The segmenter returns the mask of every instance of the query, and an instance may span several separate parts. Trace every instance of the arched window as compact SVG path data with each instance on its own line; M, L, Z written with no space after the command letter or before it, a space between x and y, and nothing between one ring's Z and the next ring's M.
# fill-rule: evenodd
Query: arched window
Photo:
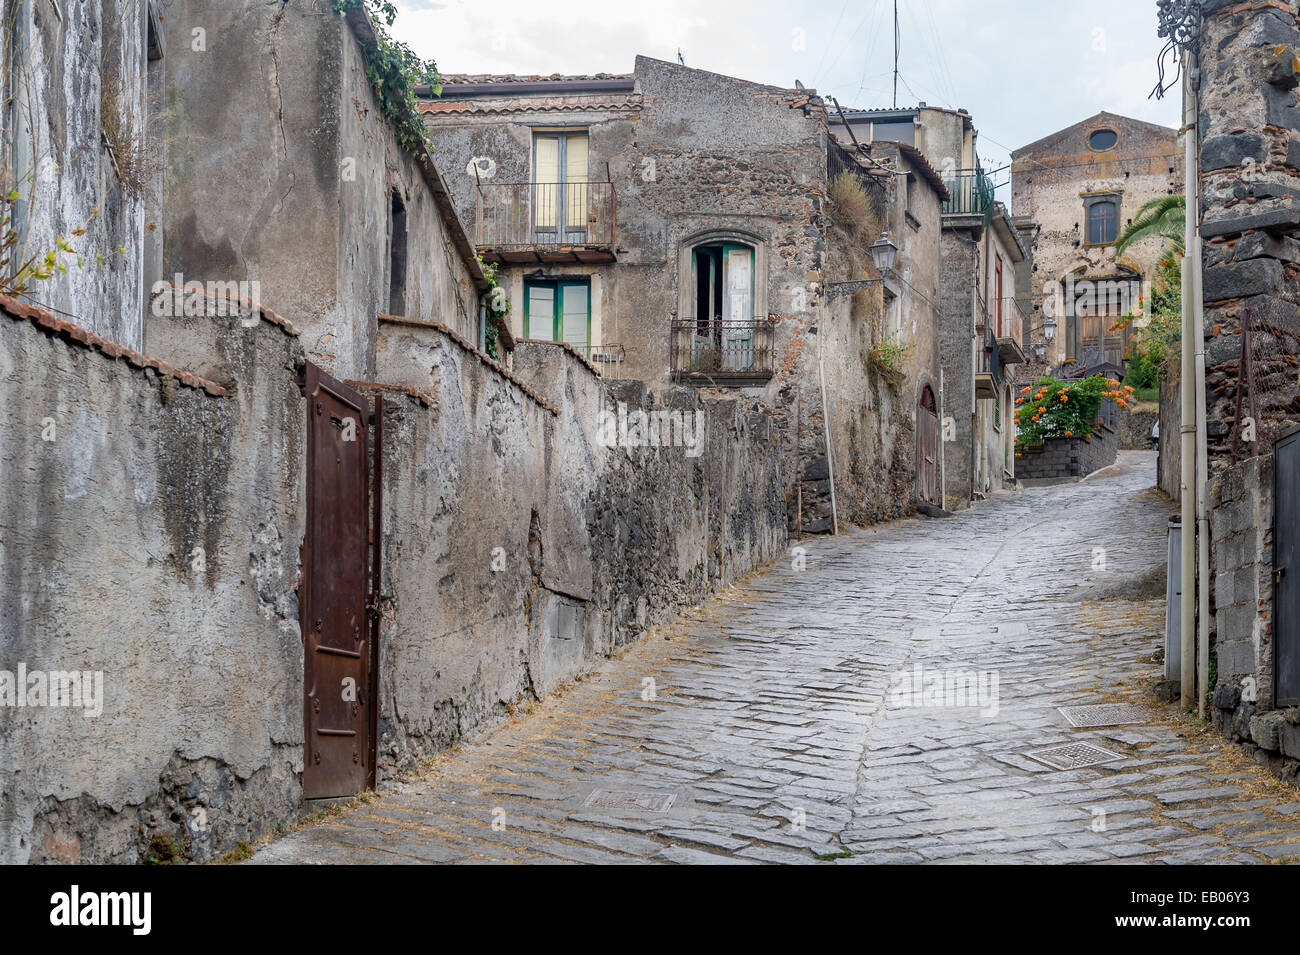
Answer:
M1087 241L1088 245L1102 245L1114 243L1117 237L1118 227L1118 203L1111 198L1092 202L1087 208Z

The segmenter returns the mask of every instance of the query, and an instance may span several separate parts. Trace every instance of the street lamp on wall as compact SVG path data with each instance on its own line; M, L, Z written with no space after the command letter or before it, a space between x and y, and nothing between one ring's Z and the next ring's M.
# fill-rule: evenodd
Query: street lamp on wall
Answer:
M880 239L873 243L870 249L875 266L882 275L893 267L898 249L890 239L887 231L882 233Z
M1046 346L1055 338L1056 324L1054 317L1049 314L1042 324L1029 330L1030 338L1037 331L1042 331L1044 342L1035 342L1033 346L1035 357L1038 362L1044 362L1046 355Z
M874 265L881 274L881 277L841 282L826 283L825 288L828 301L838 297L854 293L872 284L884 282L884 274L893 268L898 248L890 239L888 232L882 232L880 239L871 245L870 249Z

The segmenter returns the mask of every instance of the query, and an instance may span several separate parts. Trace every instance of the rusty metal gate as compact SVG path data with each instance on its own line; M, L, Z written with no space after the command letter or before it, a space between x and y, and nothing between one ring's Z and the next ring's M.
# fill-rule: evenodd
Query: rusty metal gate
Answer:
M305 665L305 747L303 781L304 799L349 796L374 785L378 660L378 617L373 596L379 592L380 458L377 452L382 442L382 401L376 401L373 414L364 396L307 362L298 381L307 402L307 519L299 596Z
M1300 543L1300 456L1300 426L1283 433L1275 443L1273 503L1274 508L1273 553L1274 582L1273 589L1274 617L1274 705L1280 707L1300 704L1300 565L1294 574L1289 569L1297 564L1297 550Z
M919 404L917 416L917 471L918 495L922 500L932 503L938 503L938 480L937 469L939 425L934 396L930 387L926 386L923 390Z

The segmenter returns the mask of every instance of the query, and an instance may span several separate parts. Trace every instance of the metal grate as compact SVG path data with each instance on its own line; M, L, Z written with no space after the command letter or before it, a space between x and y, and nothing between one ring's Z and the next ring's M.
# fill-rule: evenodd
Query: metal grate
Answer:
M1058 710L1073 727L1099 727L1154 722L1154 716L1147 708L1133 704L1119 703L1057 707Z
M667 812L673 805L676 799L676 793L651 793L597 789L590 794L584 803L585 809L629 810L649 812Z
M1054 769L1063 770L1073 769L1115 761L1124 758L1119 754L1113 753L1088 743L1072 743L1023 754Z

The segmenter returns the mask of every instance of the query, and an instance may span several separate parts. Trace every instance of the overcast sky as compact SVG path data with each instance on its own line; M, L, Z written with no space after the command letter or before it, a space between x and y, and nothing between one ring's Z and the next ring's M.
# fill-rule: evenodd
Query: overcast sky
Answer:
M394 32L447 73L629 73L637 53L672 61L680 50L688 66L789 88L797 80L847 107L887 107L893 104L893 0L743 0L661 0L652 4L620 0L400 0ZM900 37L898 106L928 104L967 108L976 122L985 169L1006 165L1010 150L1104 110L1172 126L1179 126L1177 90L1159 101L1147 98L1156 80L1155 56L1159 49L1154 0L1094 0L1090 4L1049 0L897 0ZM1000 184L1008 179L1004 170L993 177Z

